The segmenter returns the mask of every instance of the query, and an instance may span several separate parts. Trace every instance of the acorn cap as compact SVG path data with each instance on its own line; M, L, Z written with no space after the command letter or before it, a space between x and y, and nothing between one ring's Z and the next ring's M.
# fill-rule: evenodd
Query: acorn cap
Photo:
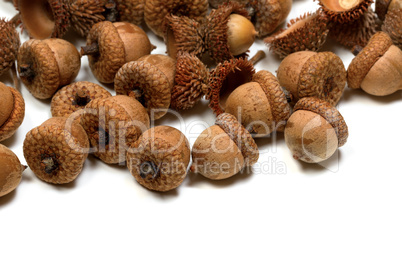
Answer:
M392 40L386 33L382 32L377 32L370 40L367 45L363 49L351 62L348 68L347 72L347 76L348 86L351 88L356 89L360 88L361 83L371 68L376 62L378 58L385 54L385 53L389 48L392 44Z
M24 141L23 148L24 156L28 165L38 178L48 183L63 184L73 181L81 172L85 161L88 155L89 144L87 135L81 126L73 122L69 122L68 118L56 117L48 120L39 126L29 131L26 136ZM45 161L50 159L54 163L51 169L45 165Z
M235 143L237 147L241 150L242 155L243 155L246 166L251 166L257 162L259 157L259 153L258 148L254 140L251 135L238 121L234 116L228 113L223 113L216 117L215 125L217 125L224 130Z
M153 114L154 119L158 119L165 115L170 105L171 99L171 85L168 78L166 76L159 68L145 61L133 61L128 63L127 63L117 72L114 83L115 89L117 95L126 95L136 99L146 108L148 114Z
M120 21L128 22L137 25L141 25L144 19L144 12L145 0L114 0L116 3L118 12L120 17L119 20Z
M11 111L9 111L7 119L0 125L0 142L9 138L15 133L18 128L22 124L25 114L25 103L23 98L20 92L15 89L11 87L7 87L10 92L11 92L13 100L11 101L13 102ZM7 86L2 84L2 90ZM2 108L5 106L2 102ZM3 103L3 98L2 101Z
M39 39L54 38L61 38L66 32L70 25L70 18L65 0L47 0L41 1L17 0L16 7L20 12L23 29L27 30L28 33L31 38Z
M283 131L285 127L286 122L289 118L291 114L291 108L287 100L286 95L282 89L277 78L273 74L268 71L264 70L260 70L253 76L252 81L259 83L261 87L265 93L268 100L271 106L271 111L275 122L277 126L276 131Z
M105 0L70 0L66 2L71 19L71 25L81 36L86 37L93 25L99 22L105 21L105 18L103 14L105 11L104 7L107 1Z
M144 14L144 18L146 23L151 30L158 36L163 37L164 33L165 18L168 14L172 14L182 16L186 16L193 19L197 21L202 21L207 13L208 9L208 0L145 0Z
M382 21L384 21L385 17L385 16L387 13L388 7L391 1L392 0L376 0L375 3L375 12L378 16L378 18Z
M223 97L226 97L237 87L247 82L251 81L255 71L253 64L249 61L245 59L241 58L239 59L232 59L219 64L217 66L210 74L209 79L209 90L206 95L206 99L209 100L209 107L213 110L216 115L218 115L224 112L224 108L222 108L221 103L221 95L226 95Z
M209 88L208 83L209 72L205 65L193 54L189 54L185 52L178 54L176 66L175 84L172 91L171 102L171 106L173 109L180 110L190 109L205 95Z
M51 112L53 117L69 117L73 113L81 109L85 108L86 105L94 99L111 97L112 95L105 89L99 85L91 82L83 81L79 81L66 86L60 89L53 97L51 103Z
M116 28L111 22L105 21L104 22L100 22L94 25L90 31L87 38L87 46L97 43L99 46L99 54L95 55L88 55L89 65L96 78L101 82L108 83L112 83L117 72L125 63L125 50L123 41L122 41Z
M176 60L177 52L187 52L195 55L199 57L203 54L205 50L204 41L204 30L199 22L185 16L166 15L166 21L164 35L164 39L166 44L167 50L167 54Z
M228 26L229 18L231 14L237 14L242 16L250 20L250 17L247 10L246 11L245 6L237 2L228 2L218 7L220 8L214 10L207 16L206 29L205 44L210 56L218 63L227 60L233 59L234 57L231 53L229 48L228 41Z
M389 11L388 12L383 23L382 27L382 31L386 32L389 35L393 42L393 44L397 46L402 49L402 9L397 9Z
M376 16L370 6L368 9L361 17L354 21L346 23L333 24L330 30L330 35L337 41L343 45L349 47L353 47L357 45L364 47L375 33L376 31Z
M330 22L344 23L349 22L356 20L362 16L366 12L368 8L373 2L373 0L344 1L340 0L318 0L322 10L328 17Z
M9 69L13 66L17 57L18 50L20 45L20 41L19 36L16 30L14 25L10 22L0 18L0 76L2 75Z
M348 128L344 119L337 109L333 106L332 106L327 102L318 98L314 97L307 97L299 100L294 107L294 112L298 110L305 110L313 112L321 116L331 124L334 129L338 139L338 147L342 146L346 143L348 136Z
M264 39L264 42L269 45L271 51L272 51L282 58L294 52L307 50L314 51L318 51L325 43L329 30L327 23L329 23L325 15L319 10L317 12L312 14L308 13L296 19L291 19L287 26L286 30L282 29L271 36Z

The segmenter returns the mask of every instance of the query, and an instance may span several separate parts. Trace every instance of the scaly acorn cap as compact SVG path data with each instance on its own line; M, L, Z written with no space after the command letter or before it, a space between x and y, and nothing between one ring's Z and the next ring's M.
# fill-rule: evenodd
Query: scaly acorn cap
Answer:
M228 29L229 29L228 24L231 14L237 14L242 16L249 20L250 20L249 14L245 6L237 2L228 2L218 7L220 8L213 10L207 17L206 25L205 44L210 56L218 63L227 60L233 59L235 57L231 54L228 42L228 36L229 38Z
M393 44L391 39L386 33L382 32L377 32L370 40L367 45L363 49L351 62L348 68L347 73L347 78L348 86L353 89L358 89L367 74L373 65L375 64L379 57L383 56L388 49Z
M20 41L19 36L12 22L6 20L0 17L0 76L2 75L13 66L17 58L18 50L20 45Z
M253 138L249 132L240 124L236 117L228 113L223 113L218 115L214 124L217 125L224 130L235 143L238 148L240 149L244 159L245 166L251 166L257 162L259 158L259 151L257 146Z
M205 96L208 101L209 99L209 107L213 110L216 115L218 115L224 112L224 104L222 108L221 101L221 96L226 97L237 87L251 80L255 72L255 69L252 63L245 59L242 58L238 59L232 59L219 64L217 66L210 74L209 79L209 91Z
M119 21L122 21L129 22L136 25L141 25L144 19L144 14L145 0L114 0L116 3L120 18L119 17Z
M70 18L65 0L46 0L42 1L20 0L16 1L16 8L20 11L22 25L23 29L27 31L29 36L36 39L57 38L61 38L70 26Z
M53 97L51 103L51 111L52 117L68 117L75 112L83 108L94 99L111 97L112 95L105 89L99 85L91 82L83 81L79 81L66 86L60 89Z
M385 16L387 13L389 5L391 2L391 0L376 0L375 3L375 12L378 16L378 18L382 21L384 21L385 17Z
M187 52L195 55L200 58L205 51L204 38L205 34L205 30L199 22L185 16L166 15L166 21L164 35L164 39L166 46L168 55L175 59L178 52Z
M183 110L192 108L208 91L209 88L208 83L209 72L207 68L195 54L190 54L186 52L180 52L177 57L176 66L176 71L174 87L173 87L171 99L171 108L178 110Z
M215 9L218 8L218 7L228 1L226 0L208 0L210 6ZM242 4L246 4L250 1L246 0L230 0L233 2L238 2Z
M389 11L386 15L384 22L382 26L382 31L387 33L390 37L395 45L402 49L402 8L398 9L397 9Z
M105 21L105 16L102 14L106 11L104 7L108 0L70 0L66 2L71 19L71 25L81 36L86 37L93 25L99 22Z
M340 24L342 23L332 24L329 35L334 38L338 42L345 46L350 47L357 45L364 47L368 42L372 36L376 33L376 16L370 6L368 9L361 17L354 21L346 23Z
M29 131L25 138L23 146L23 152L27 163L30 168L38 178L46 182L56 184L63 184L71 182L79 175L82 170L85 161L88 155L89 145L88 138L83 128L78 124L70 121L66 118L58 117L49 119L39 126Z
M264 41L269 47L271 51L283 58L292 53L299 51L309 50L312 51L318 51L325 43L329 30L327 17L319 10L312 14L308 13L296 19L291 19L287 26L286 30L282 29L271 36L264 39Z
M367 11L369 6L373 3L373 0L318 0L321 7L323 11L328 17L330 22L339 23L345 23L353 21L358 19Z
M170 14L181 16L186 16L193 19L197 21L202 21L205 17L207 13L208 9L208 0L145 0L144 14L145 22L150 29L158 36L163 37L164 33L165 17Z
M20 92L13 88L7 86L0 82L0 90L2 91L0 95L2 104L2 109L5 109L5 103L6 99L10 100L9 101L9 109L6 114L3 118L0 124L0 142L9 138L13 136L22 123L25 115L25 103L23 98ZM9 98L7 98L3 95L8 95Z
M338 147L342 146L346 143L348 136L348 128L345 121L343 117L335 107L331 105L327 102L321 99L314 97L307 97L299 100L294 107L294 112L298 110L305 110L313 112L321 116L331 124L334 129L338 139Z

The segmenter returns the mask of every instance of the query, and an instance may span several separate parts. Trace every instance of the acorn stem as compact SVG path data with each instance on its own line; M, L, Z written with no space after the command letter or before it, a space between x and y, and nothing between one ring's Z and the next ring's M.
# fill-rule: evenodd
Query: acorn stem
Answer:
M36 75L33 69L31 64L23 64L19 66L20 77L21 77L25 78L29 80L32 80L35 76Z
M265 58L266 56L265 52L261 50L259 50L253 57L248 60L254 65L256 65L256 63L257 63L261 60Z
M357 56L363 49L363 47L359 45L355 45L352 49L351 51L353 54L353 55Z
M41 163L43 164L45 172L48 174L50 174L56 170L57 168L58 170L59 165L58 161L53 156L49 156L42 159Z
M96 42L95 42L90 45L89 45L82 47L80 52L81 56L88 55L95 55L99 54L99 44Z
M80 91L81 92L77 92L73 101L73 105L76 105L81 107L85 106L91 101L90 97L86 92ZM84 86L83 89L85 89Z
M146 161L140 164L140 176L144 179L149 175L151 175L152 179L154 179L159 175L160 171L160 167L156 165L153 161Z
M105 19L106 21L115 22L118 20L118 16L119 14L115 1L111 0L108 0L104 7L105 7L105 13L104 11Z

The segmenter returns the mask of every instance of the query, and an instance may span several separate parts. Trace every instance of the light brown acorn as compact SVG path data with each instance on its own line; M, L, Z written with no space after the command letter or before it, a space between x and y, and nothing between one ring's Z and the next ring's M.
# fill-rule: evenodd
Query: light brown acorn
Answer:
M382 31L387 33L390 37L395 45L402 49L402 1L400 1L401 5L401 7L397 9L396 8L388 11L385 17L385 19L382 26Z
M92 72L98 81L105 83L113 83L117 71L127 62L134 61L143 56L149 54L155 47L151 44L147 35L140 27L126 22L117 22L113 23L106 21L95 24L90 31L87 38L87 45L81 48L81 55L87 55Z
M144 132L127 153L127 166L134 177L141 185L151 190L163 192L169 191L175 189L182 183L186 176L190 158L190 147L185 135L175 128L167 126L156 126Z
M231 177L241 171L244 167L251 166L257 162L259 157L259 153L257 145L249 132L238 122L234 116L228 113L222 113L217 118L215 124L202 132L195 142L192 148L192 165L189 169L195 173L199 173L208 178L214 180L219 180Z
M11 87L9 87L4 84L0 82L0 98L1 102L0 115L0 142L5 140L9 138L14 135L17 130L22 123L25 115L25 103L23 98L20 92Z
M87 135L80 125L66 118L60 117L55 117L49 119L39 126L29 131L25 138L23 148L24 156L29 167L39 179L49 183L58 184L65 184L74 181L81 172L89 151L89 143Z
M391 38L385 32L377 32L363 49L357 51L357 55L349 65L347 72L348 87L355 89L361 88L367 93L378 96L383 96L391 94L402 89L402 50L392 44Z
M291 108L288 102L285 94L281 88L278 80L273 74L265 70L262 70L253 75L252 81L239 86L230 94L226 102L225 112L229 113L235 116L240 123L255 137L265 136L276 131L283 131L287 120L291 113Z
M32 94L39 99L46 99L51 98L60 87L71 83L77 76L81 66L80 56L74 45L65 40L52 38L53 39L40 40L32 39L27 41L20 47L18 55L18 70L21 80Z
M18 34L12 21L8 21L0 18L0 76L13 67L17 58L18 50L20 46L20 39Z
M289 55L280 63L277 73L278 79L282 87L288 91L293 102L305 97L316 97L325 100L334 106L338 103L343 93L346 83L346 71L343 62L338 56L331 52L322 52L318 53L309 51L300 51Z
M20 183L22 176L23 171L28 167L21 164L18 158L15 153L14 153L4 145L0 144L0 197L4 196L10 193L16 189Z
M93 147L94 155L106 163L110 164L125 163L127 149L136 141L143 132L149 128L150 122L149 117L144 107L136 100L127 96L120 95L106 98L95 99L88 104L81 115L81 124L88 136L91 146Z
M31 38L37 39L56 38L61 38L66 32L70 26L70 18L65 0L37 0L33 1L29 0L18 0L13 3L19 11L21 20L23 27Z
M292 153L294 158L309 163L318 163L328 159L334 154L337 149L345 144L348 136L348 128L342 116L337 109L325 101L314 97L306 97L298 101L294 107L294 111L288 121L284 132L286 144Z
M337 23L346 23L351 22L358 19L366 12L368 8L373 2L373 0L319 0L319 3L323 11L328 17L330 22Z

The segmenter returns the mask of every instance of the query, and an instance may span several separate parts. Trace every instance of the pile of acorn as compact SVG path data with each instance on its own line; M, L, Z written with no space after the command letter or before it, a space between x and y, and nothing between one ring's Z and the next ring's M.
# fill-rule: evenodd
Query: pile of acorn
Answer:
M72 182L80 173L88 154L92 154L107 164L126 164L131 173L140 184L151 190L168 191L177 187L182 183L189 169L210 179L226 179L258 161L259 153L254 138L284 131L285 140L295 159L310 163L318 163L331 157L347 140L349 129L336 107L347 83L350 88L360 88L369 94L383 96L402 90L402 0L377 0L375 13L371 8L372 0L319 0L321 7L315 12L290 21L287 29L272 33L286 18L291 8L292 0L239 0L231 2L199 0L13 0L19 14L10 20L0 20L0 75L9 70L14 70L15 89L0 83L0 142L11 137L23 121L25 108L24 98L17 90L20 81L38 99L51 99L51 118L27 133L23 147L24 156L29 167L37 177L48 183L60 184ZM170 108L179 111L194 107L202 97L209 101L209 106L217 116L215 124L202 132L191 149L186 138L178 129L166 126L150 127L150 121L163 117ZM0 196L6 195L18 186L24 169L17 157L6 147L0 144ZM262 51L249 60L247 52L257 37L263 38L271 50L283 59L275 75L265 70L255 71L254 64L265 56ZM341 44L352 48L356 56L346 70L341 59L332 52L317 52L325 43L327 36L331 36ZM80 69L82 56L87 56L92 74L100 83L109 84L114 83L115 97L100 85L85 81L73 82ZM150 54L154 48L146 34L139 26L143 21L157 35L164 38L168 55ZM70 42L60 39L71 26L88 42L79 51ZM16 28L19 24L32 38L21 45ZM208 15L209 3L213 9ZM189 168L191 154L193 163Z

